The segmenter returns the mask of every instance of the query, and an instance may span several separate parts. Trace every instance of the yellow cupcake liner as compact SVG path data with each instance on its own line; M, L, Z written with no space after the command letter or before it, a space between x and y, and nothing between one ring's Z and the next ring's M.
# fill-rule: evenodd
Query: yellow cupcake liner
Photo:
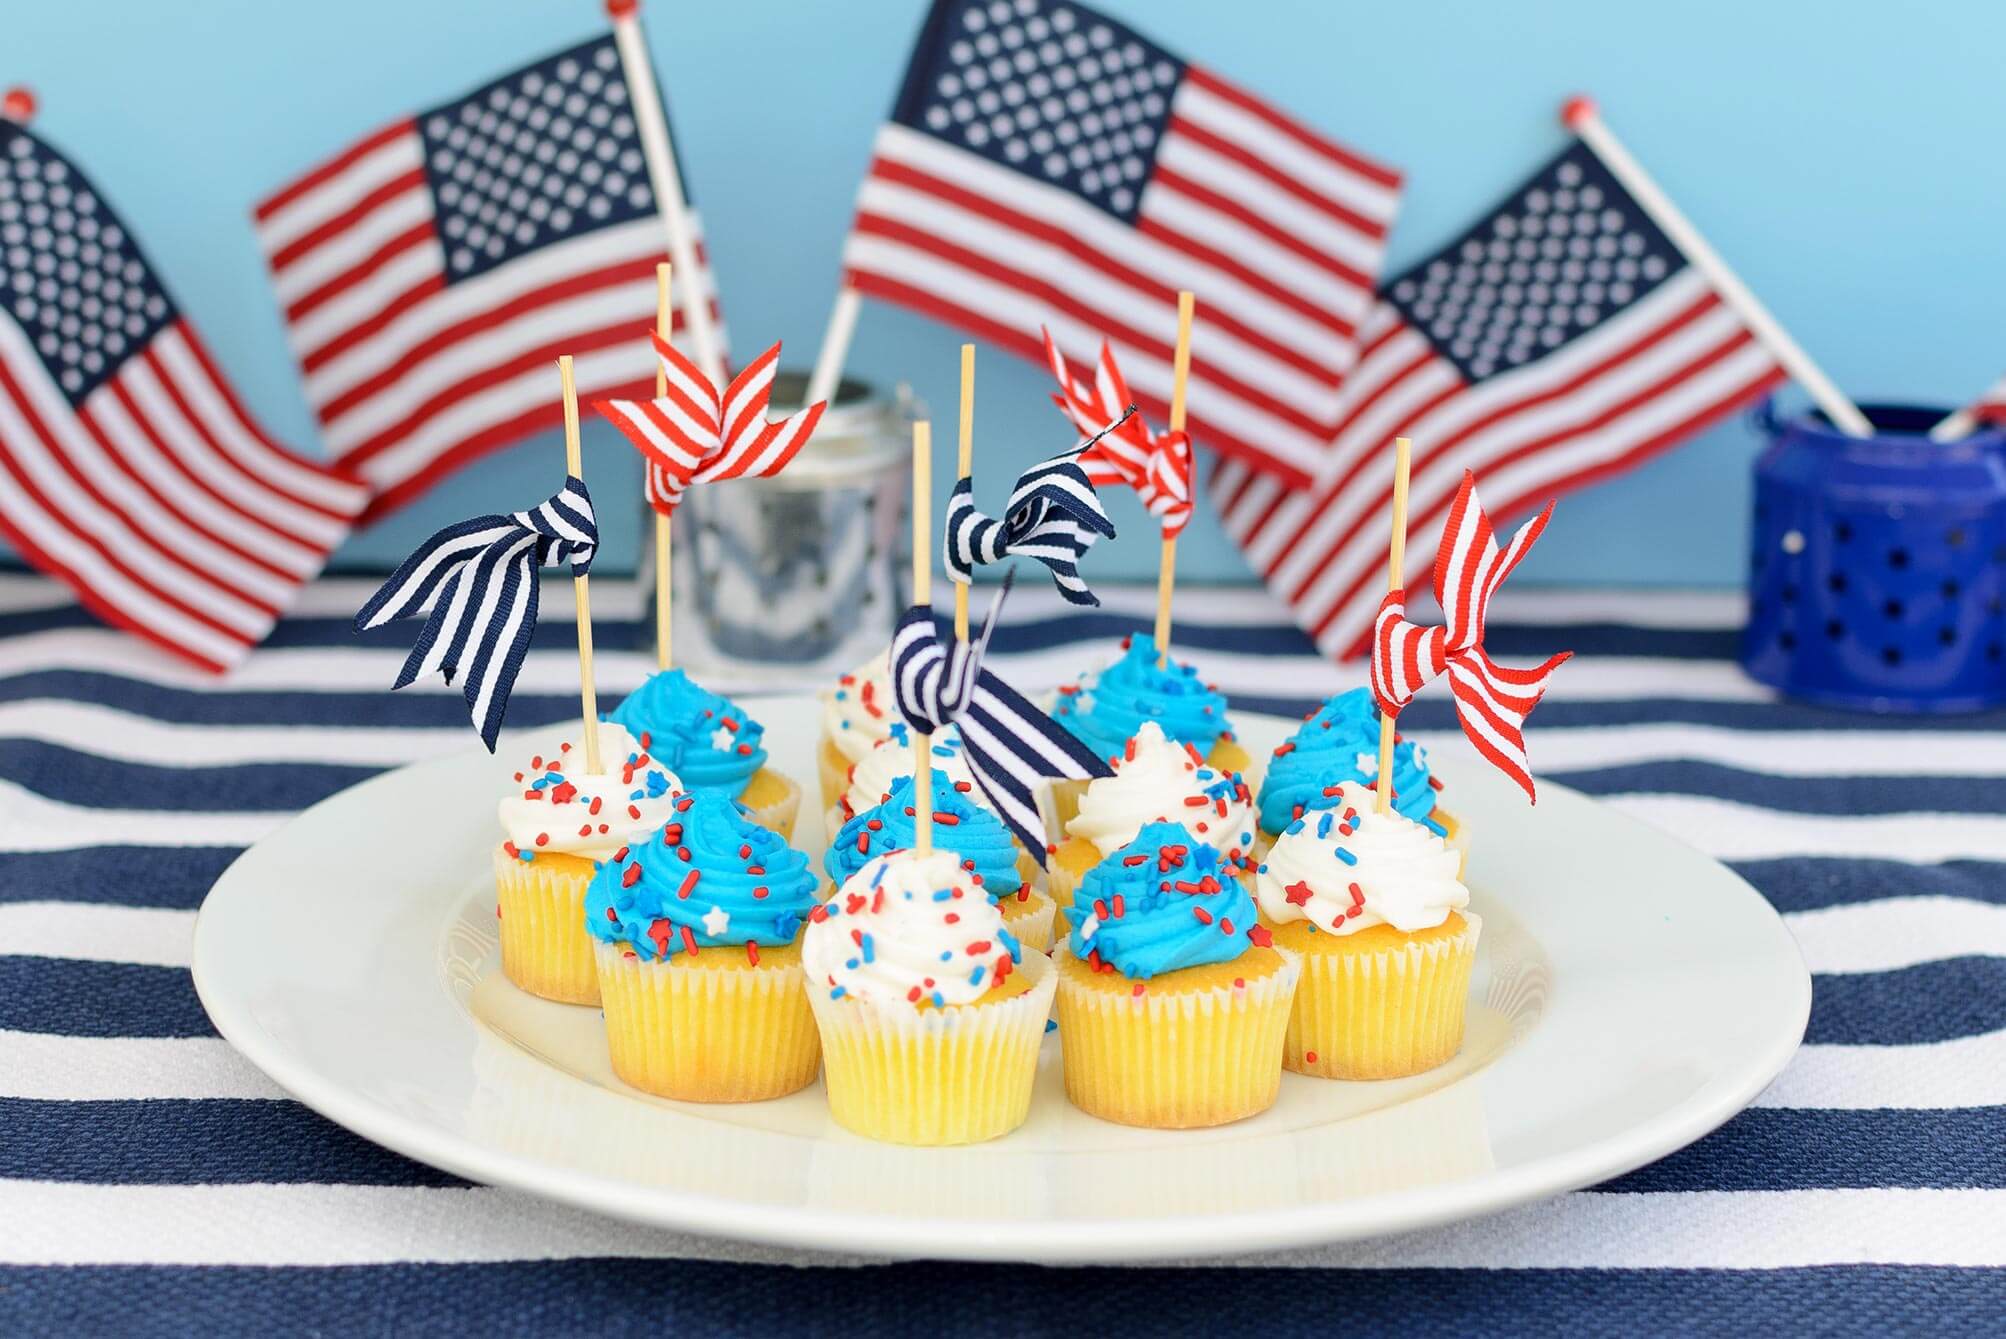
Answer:
M802 794L800 785L784 774L770 767L762 767L749 780L738 801L747 807L750 820L790 841L797 820Z
M818 775L822 808L826 811L837 807L847 791L850 772L854 764L826 734L821 740L817 752Z
M1042 954L1049 954L1054 946L1056 906L1050 897L1035 889L1028 889L1006 894L996 901L1005 927L1025 949Z
M1113 991L1099 983L1093 970L1061 945L1054 957L1058 977L1057 1016L1067 1095L1072 1104L1091 1115L1117 1123L1155 1128L1194 1128L1221 1125L1257 1114L1272 1105L1279 1093L1284 1035L1302 967L1295 954L1274 950L1279 965L1242 977L1243 987L1222 975L1219 984L1180 988L1167 977L1145 983L1141 996Z
M1302 944L1303 972L1285 1042L1284 1063L1290 1071L1326 1078L1365 1080L1411 1076L1444 1064L1458 1052L1464 1036L1470 980L1482 919L1465 911L1463 931L1447 937L1404 941L1396 946L1360 949L1346 942L1353 937L1320 933Z
M765 949L759 967L750 966L743 947L703 949L693 958L643 959L624 944L596 941L595 955L611 1060L615 1073L630 1087L684 1101L727 1103L769 1100L800 1090L815 1080L821 1048L796 947Z
M525 862L497 846L494 857L503 970L508 979L522 989L543 998L570 1004L598 1005L600 998L591 938L585 927L584 897L596 867L582 857L546 854Z
M996 1138L1020 1126L1028 1114L1040 1050L1057 980L1049 958L1026 953L1017 969L1033 983L1026 992L940 1009L869 1005L853 999L830 999L825 989L807 991L822 1041L827 1098L833 1118L850 1132L879 1141L916 1146L963 1145Z

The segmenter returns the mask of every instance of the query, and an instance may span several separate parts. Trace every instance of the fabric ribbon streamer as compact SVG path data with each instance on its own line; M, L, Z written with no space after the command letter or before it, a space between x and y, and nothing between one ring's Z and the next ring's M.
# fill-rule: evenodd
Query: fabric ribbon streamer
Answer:
M592 407L621 431L647 460L646 495L651 506L664 515L672 514L689 484L749 477L766 477L779 473L809 440L827 407L821 401L780 422L768 422L767 410L782 344L776 343L733 378L722 394L694 363L657 332L649 333L666 377L666 395L650 400L595 400Z
M359 632L431 610L392 688L399 689L436 670L449 685L464 670L463 692L474 725L490 752L494 751L508 701L537 623L540 567L568 563L574 577L588 575L599 539L590 496L581 479L568 476L561 490L534 509L472 518L442 529L423 543L358 611L354 625Z
M1189 436L1184 431L1155 433L1140 413L1121 415L1120 407L1135 404L1115 360L1110 344L1104 340L1093 380L1076 379L1048 330L1043 331L1046 358L1062 390L1053 401L1082 434L1094 434L1119 415L1124 420L1083 453L1081 462L1094 485L1123 484L1132 489L1150 514L1157 517L1165 536L1175 538L1189 522L1193 509L1193 454Z
M930 736L955 723L959 728L970 772L995 809L1041 866L1046 862L1046 832L1035 801L1036 783L1045 778L1086 779L1110 775L1110 768L1099 756L981 663L1014 574L1007 575L975 639L941 639L930 609L915 604L901 618L889 652L895 703L910 729Z
M1554 502L1517 531L1502 553L1497 547L1491 523L1475 494L1475 476L1467 471L1446 520L1433 569L1434 589L1447 626L1421 626L1406 620L1405 590L1389 592L1374 618L1371 688L1381 711L1396 716L1428 682L1447 672L1461 728L1480 753L1537 799L1523 739L1523 722L1540 701L1555 670L1573 654L1563 651L1532 670L1499 666L1488 658L1483 645L1488 600L1529 550L1553 515Z
M993 564L1009 557L1026 557L1046 565L1062 597L1075 605L1098 606L1100 602L1077 572L1077 562L1099 537L1113 538L1117 534L1079 457L1134 412L1132 407L1081 445L1030 467L1017 479L1002 519L992 518L974 508L972 479L965 475L957 481L947 508L943 552L945 565L955 582L971 584L974 566Z

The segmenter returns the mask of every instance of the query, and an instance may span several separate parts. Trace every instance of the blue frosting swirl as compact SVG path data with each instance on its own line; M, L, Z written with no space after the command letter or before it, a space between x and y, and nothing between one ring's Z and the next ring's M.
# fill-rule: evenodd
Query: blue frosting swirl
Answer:
M1100 672L1092 685L1062 695L1052 715L1103 757L1117 754L1145 721L1154 720L1172 741L1193 744L1201 754L1207 754L1229 728L1226 697L1199 679L1194 666L1173 660L1160 668L1154 643L1146 637L1130 637L1121 657Z
M696 684L681 668L654 673L607 717L623 726L658 760L673 770L686 789L696 792L719 790L736 799L767 759L762 726L735 703Z
M1071 952L1083 960L1092 951L1125 977L1141 980L1185 968L1236 960L1248 949L1258 921L1253 898L1235 871L1210 844L1193 836L1181 823L1155 822L1144 827L1135 840L1092 868L1081 881L1069 911Z
M954 787L942 771L933 772L934 846L954 852L972 871L984 891L993 901L1022 888L1014 839L1000 819ZM873 858L914 845L913 777L905 776L893 780L888 798L875 807L860 812L842 825L825 853L825 871L838 887Z
M1307 719L1269 761L1259 797L1260 825L1265 832L1280 833L1300 814L1332 806L1336 787L1347 781L1371 787L1376 770L1380 715L1369 689L1361 687L1333 696ZM1424 820L1435 807L1435 792L1425 757L1411 740L1395 744L1393 759L1394 809L1414 821ZM1360 768L1361 754L1372 758L1371 768Z
M779 835L748 820L730 797L714 793L684 797L673 820L656 834L602 864L588 886L585 898L586 929L597 939L628 944L648 959L665 958L694 945L698 948L756 944L772 946L790 944L816 901L817 883L805 855L789 846Z

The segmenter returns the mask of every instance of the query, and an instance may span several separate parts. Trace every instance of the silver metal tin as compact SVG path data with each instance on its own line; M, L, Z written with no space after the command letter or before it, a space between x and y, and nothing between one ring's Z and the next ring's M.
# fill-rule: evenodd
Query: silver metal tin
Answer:
M717 483L687 490L674 518L674 658L693 672L716 680L781 685L819 683L851 668L888 645L898 611L911 547L906 521L910 482L910 424L922 412L903 384L888 398L865 382L846 379L810 442L779 477ZM791 414L805 390L805 374L782 371L773 385L772 416ZM652 601L654 572L644 583Z

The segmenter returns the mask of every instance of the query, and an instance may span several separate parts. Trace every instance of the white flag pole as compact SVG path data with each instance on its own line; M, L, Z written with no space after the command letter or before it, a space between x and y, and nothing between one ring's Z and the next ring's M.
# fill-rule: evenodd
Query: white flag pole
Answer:
M659 217L667 235L670 258L682 280L684 313L697 364L719 388L726 384L724 363L690 229L687 204L682 195L676 160L644 36L638 20L639 0L606 0Z
M1964 409L1947 416L1932 427L1928 434L1930 440L1942 443L1960 440L1973 432L1978 425L1978 418L1972 410Z
M803 401L810 405L825 401L833 404L860 310L861 294L854 288L845 284L838 293Z
M1668 237L1709 280L1750 329L1756 339L1807 392L1832 423L1850 437L1872 436L1873 426L1799 346L1648 175L1601 120L1593 100L1578 95L1562 105L1562 122L1583 141Z

